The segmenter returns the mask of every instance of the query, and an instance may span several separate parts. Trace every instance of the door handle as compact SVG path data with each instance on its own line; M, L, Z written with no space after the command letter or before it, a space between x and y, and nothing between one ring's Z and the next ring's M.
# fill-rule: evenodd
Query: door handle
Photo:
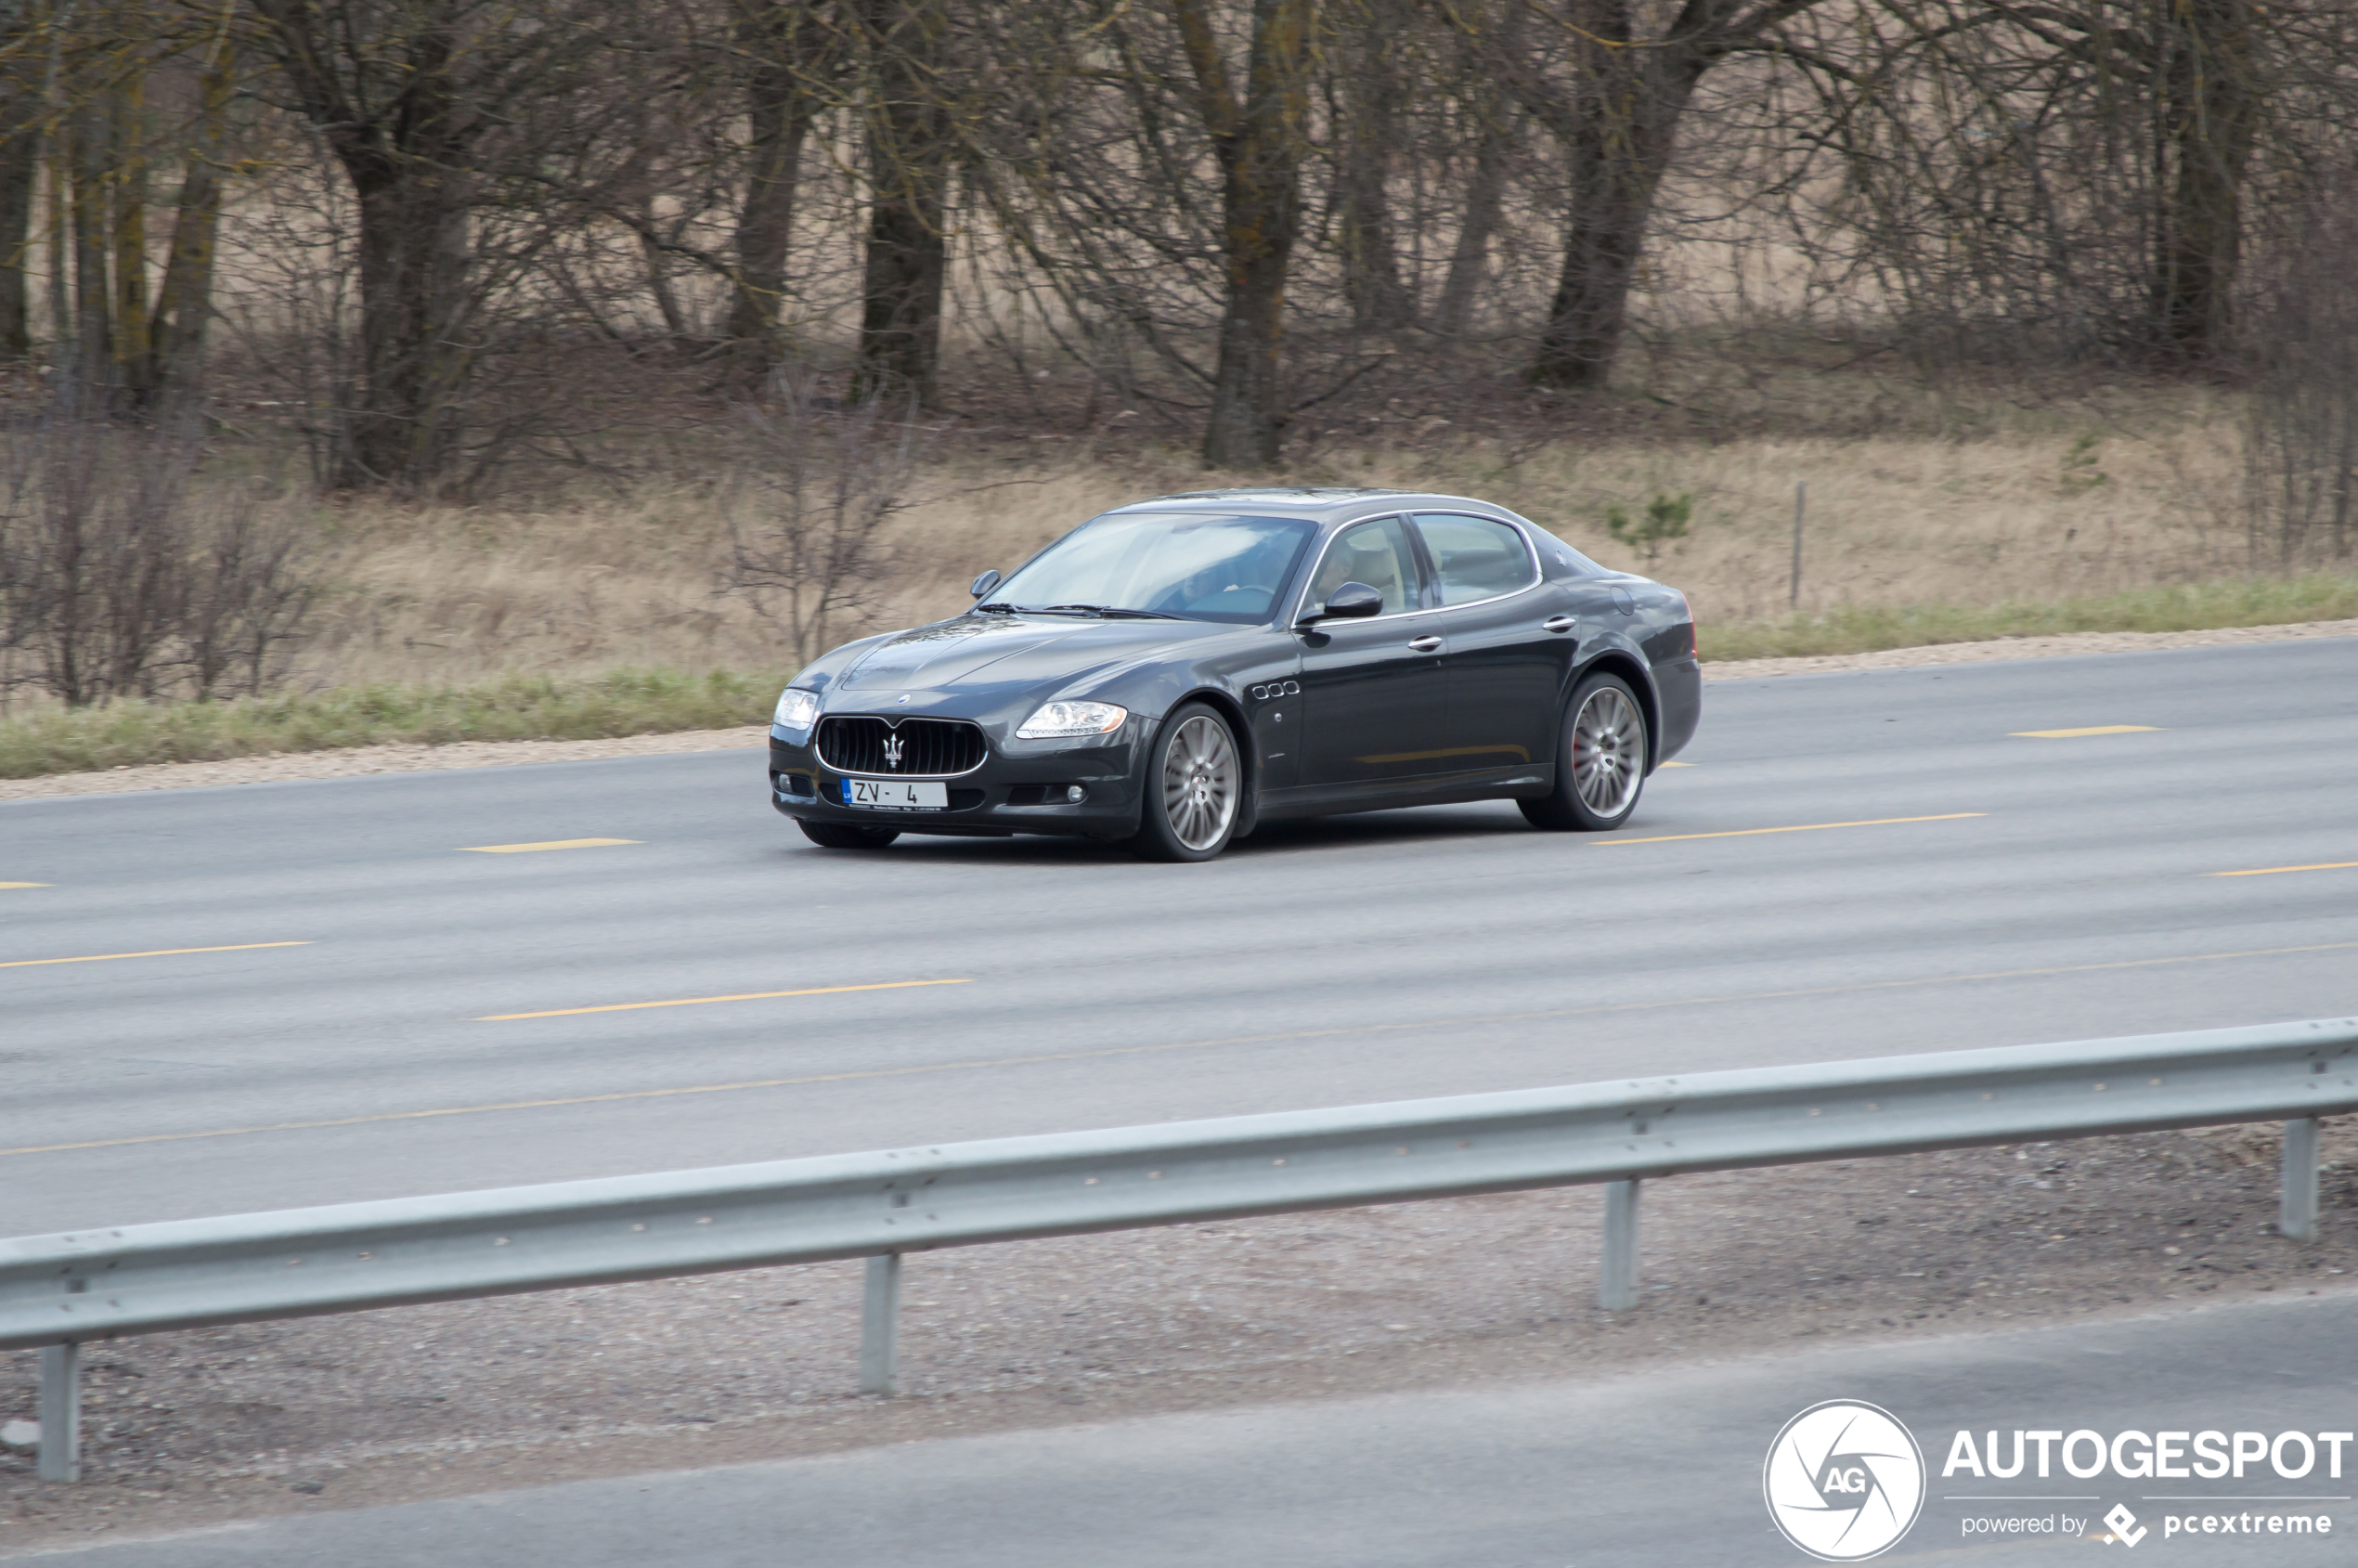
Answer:
M1442 649L1445 639L1436 635L1426 635L1412 639L1407 645L1411 651L1421 653L1435 653Z
M1574 616L1560 615L1548 618L1543 624L1543 629L1551 633L1563 633L1573 631L1577 625Z

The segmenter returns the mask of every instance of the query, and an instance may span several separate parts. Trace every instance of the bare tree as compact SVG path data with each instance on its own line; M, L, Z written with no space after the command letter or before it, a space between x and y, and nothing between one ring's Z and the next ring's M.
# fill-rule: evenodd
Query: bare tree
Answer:
M781 371L774 408L741 410L753 444L730 510L730 559L722 582L779 624L798 662L807 662L831 647L873 606L893 566L883 535L887 523L913 503L911 490L926 440L912 394L875 396L837 408L823 407L807 376Z
M2352 258L2358 258L2358 175L2333 175L2312 207L2306 230L2282 246L2265 273L2251 329L2254 377L2246 421L2245 447L2253 509L2255 564L2270 534L2277 566L2289 570L2314 546L2328 546L2335 559L2347 559L2358 543L2358 292L2352 292Z

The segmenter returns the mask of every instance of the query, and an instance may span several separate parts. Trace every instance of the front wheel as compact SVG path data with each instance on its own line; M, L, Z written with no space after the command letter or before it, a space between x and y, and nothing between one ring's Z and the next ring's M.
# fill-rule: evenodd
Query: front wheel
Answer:
M1609 831L1624 824L1635 810L1646 775L1648 738L1641 706L1632 688L1619 676L1599 673L1585 678L1574 690L1558 752L1555 787L1548 797L1518 801L1522 813L1534 826L1551 831Z
M1243 768L1232 732L1224 719L1207 705L1190 702L1173 713L1148 757L1139 833L1129 843L1141 859L1163 862L1203 862L1218 856L1233 836L1242 798Z
M891 844L900 835L898 830L867 827L850 824L797 820L797 825L808 839L820 847L840 849L880 849Z

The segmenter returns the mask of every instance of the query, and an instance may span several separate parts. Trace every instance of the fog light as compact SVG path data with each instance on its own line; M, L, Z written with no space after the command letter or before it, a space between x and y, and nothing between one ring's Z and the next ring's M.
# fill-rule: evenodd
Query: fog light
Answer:
M1083 786L1078 784L1069 785L1065 792L1067 802L1077 803L1085 799L1087 792Z

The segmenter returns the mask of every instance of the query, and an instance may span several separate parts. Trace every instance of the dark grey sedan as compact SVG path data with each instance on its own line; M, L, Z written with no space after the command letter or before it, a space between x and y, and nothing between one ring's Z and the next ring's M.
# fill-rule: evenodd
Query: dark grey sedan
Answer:
M1150 860L1207 861L1261 823L1284 818L1511 797L1535 828L1607 831L1628 821L1649 773L1688 744L1697 726L1701 686L1692 620L1683 595L1649 579L1605 570L1514 512L1467 498L1388 490L1268 488L1190 492L1122 506L1076 527L1008 575L982 573L971 610L944 621L847 643L802 670L777 704L769 767L772 803L818 845L878 849L904 833L970 836L1081 835L1126 843Z

